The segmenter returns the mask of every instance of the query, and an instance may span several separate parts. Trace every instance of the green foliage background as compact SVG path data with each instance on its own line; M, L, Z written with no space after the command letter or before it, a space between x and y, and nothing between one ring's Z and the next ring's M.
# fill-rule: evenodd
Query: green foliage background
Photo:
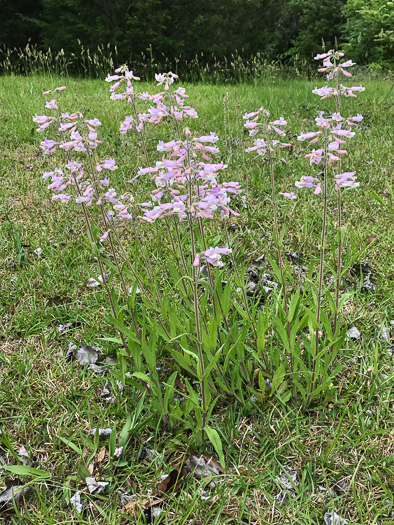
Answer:
M98 45L110 43L117 48L119 62L129 62L144 53L148 58L153 55L156 62L162 63L161 57L165 56L171 60L189 61L197 55L204 54L205 60L222 60L236 51L246 58L261 52L267 60L287 60L295 55L307 60L324 47L328 49L334 47L337 40L359 64L374 64L390 68L394 66L393 54L394 38L394 3L386 0L202 0L94 0L88 2L83 0L16 0L12 2L2 2L0 8L0 42L7 47L24 47L29 40L43 50L50 49L54 52L78 53L81 47L96 49Z

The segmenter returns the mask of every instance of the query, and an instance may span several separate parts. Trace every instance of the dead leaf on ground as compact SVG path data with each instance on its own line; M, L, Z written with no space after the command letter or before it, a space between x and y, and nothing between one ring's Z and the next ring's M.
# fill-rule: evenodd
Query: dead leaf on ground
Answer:
M168 476L159 483L155 489L152 494L155 495L169 494L171 492L177 491L180 487L182 483L183 478L187 476L187 469L183 466L179 472L177 469L172 470Z
M209 467L214 468L224 475L225 471L225 470L221 465L218 460L213 457L202 454L203 458L205 459L206 463Z
M130 515L133 517L137 518L140 510L146 510L151 507L159 504L163 502L165 498L156 498L151 500L147 499L131 501L124 506L121 510L121 513Z
M106 453L106 447L103 447L98 454L96 458L96 462L98 463L102 463L105 457Z

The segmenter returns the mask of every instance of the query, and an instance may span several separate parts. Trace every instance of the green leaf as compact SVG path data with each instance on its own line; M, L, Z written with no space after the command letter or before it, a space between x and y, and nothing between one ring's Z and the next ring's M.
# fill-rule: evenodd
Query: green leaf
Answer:
M139 343L139 341L137 335L130 329L125 326L120 322L116 319L112 317L109 317L109 321L112 325L129 338L133 340L135 342Z
M83 451L76 445L67 439L60 436L59 435L60 440L64 442L67 445L73 450L81 456L83 455Z
M371 189L371 194L374 199L381 204L385 206L386 206L386 204L384 200L377 194L373 191Z
M209 376L213 368L217 363L218 360L220 356L224 345L222 345L222 346L216 353L214 357L210 363L206 366L204 374L202 378L203 379L207 379Z
M113 459L116 447L116 425L114 425L114 426L111 433L109 443L109 458L112 459Z
M286 371L284 363L282 363L277 370L276 370L272 380L272 390L273 392L280 386L284 379Z
M287 331L286 331L282 321L279 317L273 317L273 321L278 332L281 338L286 350L289 352L290 350L288 336Z
M216 452L218 455L220 463L224 469L225 467L225 463L223 451L222 444L220 437L217 431L209 426L205 426L204 430L205 430L210 441L214 447Z
M29 476L36 478L49 478L53 475L47 471L26 466L22 465L12 465L8 466L6 465L1 468L14 474L24 476L22 475Z
M280 269L279 267L274 260L267 255L266 256L277 278L279 283L283 285L282 280Z
M288 316L288 321L291 323L293 319L294 315L297 310L299 301L300 293L300 292L298 289L297 292L292 296L289 309Z
M140 379L150 385L151 387L154 386L153 383L149 377L145 374L141 372L134 372L132 375L132 376L138 378L136 379Z

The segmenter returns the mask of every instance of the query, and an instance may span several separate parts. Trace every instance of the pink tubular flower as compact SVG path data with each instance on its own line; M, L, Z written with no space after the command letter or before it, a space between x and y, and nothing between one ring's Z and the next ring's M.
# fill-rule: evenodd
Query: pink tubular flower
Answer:
M123 449L123 447L118 447L120 448L116 448L114 454L115 456L119 458L121 456Z
M56 100L54 99L45 103L45 108L50 109L52 109L57 110L58 108L56 104Z
M259 114L259 113L263 111L263 108L260 108L258 111L249 113L244 113L246 114L242 117L246 120L250 120L249 119L254 117Z
M279 194L286 198L294 200L295 199L297 199L297 197L294 192L286 193L288 192L279 192Z
M317 131L319 132L315 132L301 133L297 138L298 141L302 141L307 140L311 138L313 138L321 134L321 131Z
M315 164L319 164L321 161L323 156L324 150L325 149L319 149L317 150L313 149L312 152L306 155L305 156L305 157L310 159L310 165Z
M217 267L218 266L224 266L224 264L221 260L222 255L225 254L232 253L232 249L228 248L229 247L223 248L216 247L214 248L210 248L201 253L201 257L203 258L209 263L213 266Z
M122 76L116 75L112 75L112 76L108 74L105 80L107 82L111 82L122 79Z
M53 117L44 116L40 116L36 114L35 115L33 118L33 122L37 123L38 124L43 124L47 122L49 120L53 120Z
M360 114L355 115L357 116L351 117L348 119L352 121L355 122L361 122L363 120L363 116Z
M114 159L111 158L106 160L101 165L100 164L101 168L106 169L113 171L117 169L116 163Z
M356 182L357 177L355 175L356 171L352 172L346 172L339 174L336 175L335 178L336 183L339 188L344 187L357 187L361 184L358 182Z
M279 117L281 118L272 122L269 123L272 125L277 126L286 125L287 123L287 122L283 117Z
M350 67L356 65L352 60L349 60L345 62L341 64L340 63L340 67L345 68Z
M206 142L212 143L216 143L219 139L219 137L213 132L211 132L209 136L203 136L196 138L193 139L194 141L204 143L208 143Z
M315 186L314 182L318 182L319 180L320 179L310 176L302 176L300 180L295 182L296 187L301 188L314 188Z
M90 119L85 121L86 122L91 126L95 127L100 126L101 126L101 121L100 123L99 119L95 118L94 119Z

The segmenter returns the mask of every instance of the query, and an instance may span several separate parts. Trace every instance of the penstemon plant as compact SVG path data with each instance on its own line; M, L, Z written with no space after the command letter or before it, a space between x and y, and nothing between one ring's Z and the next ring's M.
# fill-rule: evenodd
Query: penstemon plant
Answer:
M150 176L153 186L149 201L137 203L129 192L117 193L107 174L118 169L114 159L99 159L96 149L101 144L97 131L101 124L98 119L85 119L81 113L62 113L55 95L66 88L54 90L54 97L45 107L56 112L55 117L35 116L39 132L50 128L55 131L53 139L45 137L41 145L47 155L63 150L67 167L44 173L44 178L51 178L49 189L53 191L53 199L65 203L74 203L82 207L91 246L100 268L100 279L105 287L112 314L109 320L118 329L126 354L121 353L119 385L129 384L148 394L152 407L167 426L180 422L192 431L197 443L207 435L222 459L221 443L217 432L209 423L220 390L244 402L244 384L251 386L250 375L254 366L245 359L245 343L249 340L250 328L246 324L239 334L240 320L237 311L230 315L230 285L223 286L220 270L224 264L221 258L232 252L229 247L209 246L204 222L218 215L223 219L239 215L229 205L232 196L240 192L239 183L222 181L221 173L227 167L221 162L213 162L211 158L219 153L216 133L193 136L189 129L181 126L182 118L197 118L196 111L183 103L187 96L183 88L172 90L175 74L157 75L158 84L166 83L164 92L151 96L146 93L137 96L130 81L138 79L124 67L116 72L124 75L109 76L106 80L117 81L111 87L112 99L128 100L134 113L119 126L121 134L131 128L131 123L138 119L137 133L143 133L145 123L158 124L167 122L169 129L175 128L178 140L160 141L156 149L163 157L153 165L138 169L138 176ZM152 223L165 225L175 264L167 263L174 287L171 291L165 285L164 292L157 285L157 273L142 231ZM147 277L130 260L123 240L128 233L137 240L137 247L145 262ZM165 381L159 373L158 346L174 358L173 373ZM155 102L146 114L137 113L137 98ZM124 305L120 304L113 282L114 275L119 275ZM176 395L175 382L179 371L183 372L185 389ZM126 372L125 355L131 358L132 373ZM103 270L106 265L113 272L109 281ZM168 296L177 297L175 308L169 304ZM131 314L132 326L127 326L124 315ZM148 147L144 141L145 160L149 159ZM125 83L127 92L116 93ZM203 272L203 262L208 271L208 281ZM108 248L112 261L103 255ZM128 286L127 279L131 280L132 286ZM193 385L195 379L199 388Z
M322 226L319 273L316 301L317 310L314 335L310 334L314 344L312 373L306 404L308 406L313 396L318 394L324 387L322 378L327 379L327 373L320 374L321 361L318 355L324 355L326 368L332 364L336 354L335 349L339 349L342 338L338 318L341 307L347 296L345 294L340 301L340 290L342 263L342 240L343 232L341 216L341 189L346 188L354 188L358 186L356 172L342 172L342 157L348 153L344 148L348 139L352 138L355 134L353 130L363 118L360 114L345 118L341 115L341 97L348 97L356 98L356 93L364 91L365 87L359 86L346 87L340 83L340 75L347 77L353 76L346 70L355 64L351 61L339 62L345 54L331 50L327 53L315 56L316 60L323 59L323 67L318 71L327 73L327 81L334 81L334 86L327 85L321 88L314 88L313 93L319 95L321 99L334 98L335 102L335 110L332 114L325 116L323 112L315 119L318 131L299 134L298 141L312 140L308 142L313 145L319 143L320 147L305 155L311 166L323 165L323 189L318 177L306 176L295 183L298 188L312 188L315 194L323 196ZM332 300L331 294L327 291L327 298L334 316L333 329L322 307L324 267L325 257L328 199L332 191L337 192L338 212L337 228L338 234L338 252L335 299L335 304ZM323 322L327 337L332 340L328 352L325 347L323 354L319 346L321 322ZM334 175L333 179L329 180L330 173Z
M273 121L269 121L270 113L261 107L257 112L247 113L244 116L245 122L245 128L249 130L249 135L253 137L261 133L262 137L254 140L254 145L247 148L247 152L255 152L261 158L268 157L270 176L272 201L274 220L274 237L277 248L280 277L280 281L283 289L283 297L284 309L287 321L287 339L289 344L291 339L291 332L288 305L285 271L279 231L277 204L275 185L274 164L274 155L277 148L283 149L292 145L278 140L277 136L282 137L287 136L282 127L287 125L287 121L282 117ZM291 352L289 354L291 374L294 374L293 356ZM294 198L293 193L290 197ZM259 121L260 117L263 120Z
M219 157L218 134L192 131L185 125L198 118L196 110L185 103L189 98L184 87L176 87L177 75L170 72L156 75L158 93L137 92L138 77L124 65L105 79L110 85L110 100L123 102L130 110L118 127L121 136L131 133L141 149L145 163L131 182L150 188L145 200L138 201L135 194L119 189L110 176L118 169L114 158L101 158L99 152L101 123L97 118L85 119L80 111L69 114L60 109L65 86L43 94L51 96L45 106L54 116L34 116L39 132L52 132L52 136L43 138L41 145L45 155L63 153L62 165L44 174L55 201L80 207L88 233L88 244L98 264L109 307L108 320L119 333L119 337L106 339L124 346L118 351L120 367L115 374L121 393L126 385L141 391L144 400L148 400L157 422L167 427L181 426L192 434L195 444L200 444L208 437L223 462L221 439L212 424L212 414L219 397L232 398L242 405L252 398L264 399L267 390L285 403L299 391L306 407L319 397L339 368L331 369L344 337L338 316L347 294L341 295L342 244L341 193L345 187L357 187L355 172L342 172L346 141L354 136L354 130L362 115L346 118L341 115L341 97L355 97L362 87L344 87L339 82L339 74L347 76L351 61L340 63L341 53L332 52L316 57L324 60L324 70L335 85L313 90L322 98L335 98L335 111L329 115L320 114L316 119L317 131L299 134L299 141L308 140L318 148L305 155L312 167L322 166L323 180L313 175L303 177L295 183L298 188L309 188L322 197L322 226L318 283L309 294L291 290L291 275L283 254L277 198L278 194L290 200L298 198L294 192L277 192L275 170L276 154L291 144L283 142L287 123L282 117L274 121L264 108L244 115L245 125L254 141L247 150L267 162L271 186L277 262L268 258L280 285L272 293L274 304L272 311L262 311L258 303L246 296L245 267L238 268L227 226L228 218L240 216L230 201L242 192L239 182L225 180L226 166ZM324 278L328 199L333 191L338 195L338 254L335 299L324 291ZM154 236L163 239L165 258L158 265L150 240ZM149 147L152 126L160 126L163 139L153 148ZM280 340L285 351L275 349L267 355L266 344L273 326L272 341ZM233 269L227 282L222 280L228 256ZM333 314L332 323L325 310L325 297Z

